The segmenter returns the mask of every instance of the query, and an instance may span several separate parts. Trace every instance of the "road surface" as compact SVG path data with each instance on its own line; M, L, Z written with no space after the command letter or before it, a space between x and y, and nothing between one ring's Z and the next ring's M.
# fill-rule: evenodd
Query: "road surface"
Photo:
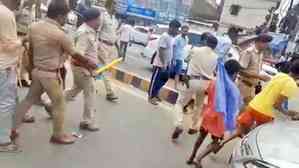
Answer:
M104 98L103 86L99 87L99 94L97 98L97 112L96 117L100 126L101 130L95 133L81 132L84 136L73 145L67 146L62 146L50 144L49 140L51 128L51 122L42 108L37 106L32 109L34 115L38 118L35 124L24 124L21 130L21 137L20 141L23 151L22 153L14 154L0 153L0 159L1 167L6 168L75 168L93 168L97 167L106 168L115 168L119 167L126 168L188 168L185 162L191 150L195 137L184 135L179 144L174 145L170 140L170 135L172 131L172 106L166 104L156 107L147 103L145 93L119 83L115 83L117 92L120 98L119 103L113 103L107 102ZM82 94L75 101L68 104L66 119L66 127L69 132L78 131L78 125L81 118L83 107ZM216 156L207 158L204 162L204 166L208 168L221 168L226 167L226 162L232 149L228 147L225 151ZM27 91L23 89L21 92L22 97Z

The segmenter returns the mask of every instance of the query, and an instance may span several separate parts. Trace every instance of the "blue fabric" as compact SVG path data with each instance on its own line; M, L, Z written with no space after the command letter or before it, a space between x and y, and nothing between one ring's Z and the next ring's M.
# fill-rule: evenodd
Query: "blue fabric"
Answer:
M174 47L174 59L177 60L184 60L184 55L183 57L185 47L187 46L188 42L187 35L184 39L181 35L175 38Z
M217 69L216 86L215 106L216 112L218 112L223 113L224 119L225 127L227 131L232 131L235 129L236 125L236 118L243 104L243 100L242 98L239 90L235 83L231 80L230 76L228 75L224 66L224 58L219 58L218 61Z
M174 62L172 73L174 73L174 77L176 75L180 75L182 73L183 65L183 60L175 60L175 64Z
M288 42L288 35L276 33L272 33L270 34L273 38L273 39L269 45L271 49L274 56L277 55L281 55L282 52L287 48Z
M282 107L283 109L287 111L288 109L288 101L284 101L286 102L283 102Z
M158 96L161 89L167 82L169 78L169 70L163 70L159 67L156 67L155 65L149 89L149 93L148 93L150 98L156 97Z
M224 35L220 35L216 33L213 35L215 35L218 41L218 43L215 50L218 56L221 57L225 57L228 53L230 49L232 46L232 42L230 38L228 37L230 36Z

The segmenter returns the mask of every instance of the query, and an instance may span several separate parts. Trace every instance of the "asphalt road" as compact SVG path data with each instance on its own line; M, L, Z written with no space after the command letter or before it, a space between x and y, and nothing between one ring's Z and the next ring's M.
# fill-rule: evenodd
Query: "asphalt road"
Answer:
M42 108L37 106L32 109L33 113L37 118L37 122L33 124L24 124L21 130L21 135L20 142L23 152L15 154L0 153L0 159L1 167L6 168L68 168L92 168L96 167L107 168L115 168L119 167L126 168L188 168L185 162L191 150L195 137L184 135L179 143L175 145L170 141L170 135L173 129L172 122L172 106L164 104L158 107L153 106L147 103L145 93L119 83L115 83L115 89L120 98L119 103L113 103L107 102L104 98L105 93L100 82L99 89L99 94L97 98L97 112L96 117L101 128L100 132L93 133L85 132L81 132L84 136L73 145L69 146L65 146L53 145L49 143L51 127L51 121L47 119L47 116ZM82 94L75 101L68 104L66 116L66 127L69 132L78 131L78 125L81 118L83 107ZM208 168L227 168L226 164L232 148L228 147L223 152L216 156L208 157L204 162L204 166ZM27 91L22 89L20 92L22 98Z
M127 56L126 61L119 65L119 67L128 71L135 74L139 74L138 75L147 79L150 79L152 66L150 63L150 58L144 57L140 54L143 50L144 47L143 47L139 45L135 45L133 44L132 46L128 47Z

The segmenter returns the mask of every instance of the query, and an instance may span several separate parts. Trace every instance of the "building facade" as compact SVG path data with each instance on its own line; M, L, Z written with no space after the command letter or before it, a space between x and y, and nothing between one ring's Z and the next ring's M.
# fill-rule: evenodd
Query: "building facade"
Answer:
M189 16L189 11L191 7L192 3L192 0L117 0L118 8L119 13L123 15L133 16L134 17L138 17L141 19L148 20L151 22L167 22L173 19L177 19L182 21L188 18Z

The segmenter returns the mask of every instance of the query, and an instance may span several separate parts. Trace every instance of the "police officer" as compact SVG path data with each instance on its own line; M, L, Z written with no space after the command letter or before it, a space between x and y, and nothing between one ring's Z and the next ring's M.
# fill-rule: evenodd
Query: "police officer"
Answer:
M269 35L265 34L261 34L254 39L254 43L247 49L241 53L240 57L240 61L239 59L241 65L244 69L240 72L240 76L238 84L242 96L243 96L245 105L246 103L247 105L250 101L255 95L255 88L257 84L258 86L259 81L268 81L269 77L265 75L261 75L260 73L262 69L263 59L265 51L268 47L268 43L272 41L272 37Z
M117 35L118 22L115 17L114 15L116 11L115 10L115 6L116 2L113 0L107 0L105 4L106 12L101 13L101 25L99 29L99 40L100 42L99 47L99 51L98 55L100 62L104 65L112 61L114 59L113 58L117 57L117 51L116 47ZM118 98L115 94L112 88L111 84L109 80L106 76L107 75L103 74L103 79L106 90L106 99L109 101L116 101Z

